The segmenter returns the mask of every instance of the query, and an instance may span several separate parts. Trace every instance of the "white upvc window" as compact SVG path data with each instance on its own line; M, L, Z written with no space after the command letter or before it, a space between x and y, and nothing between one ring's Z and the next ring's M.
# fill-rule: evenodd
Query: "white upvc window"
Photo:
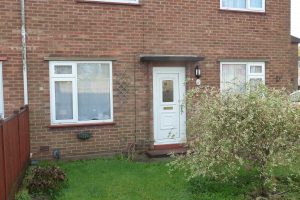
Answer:
M139 0L83 0L81 1L94 2L106 2L117 3L132 4L139 4Z
M246 11L261 12L265 12L265 0L220 0L220 8L222 9L231 10Z
M2 62L0 62L0 118L4 118L4 100L3 85L3 75Z
M300 61L298 61L298 86L300 86Z
M220 88L222 92L243 93L245 93L247 89L247 83L251 86L256 86L260 84L265 84L265 63L263 62L221 62L220 67L220 84L221 82Z
M74 62L70 61L50 61L49 65L50 69L50 90L51 112L51 124L65 124L113 122L113 110L112 61L78 61Z

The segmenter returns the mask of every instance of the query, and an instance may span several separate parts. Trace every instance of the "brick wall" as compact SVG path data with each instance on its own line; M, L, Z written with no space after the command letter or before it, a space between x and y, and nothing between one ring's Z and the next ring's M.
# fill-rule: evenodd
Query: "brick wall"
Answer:
M3 72L4 101L5 107L5 115L7 116L11 115L14 110L18 110L19 106L23 106L23 87L22 64L21 44L20 25L20 4L18 0L1 0L0 5L0 57L6 57L2 62Z
M191 54L203 56L207 59L201 65L203 74L202 83L219 87L220 67L217 59L266 59L266 84L272 87L286 87L295 86L297 71L297 56L296 45L291 45L290 30L290 1L268 0L266 6L266 13L250 13L226 11L219 10L219 0L180 1L176 0L143 0L139 6L118 5L90 3L78 3L74 0L26 0L28 44L29 91L32 151L37 158L50 156L52 149L60 148L64 158L115 153L120 151L136 138L139 148L147 148L153 139L152 132L152 96L151 67L158 64L140 63L138 58L140 54ZM115 125L60 128L50 128L49 69L48 62L43 59L47 56L84 57L91 57L110 56L118 59L113 64L114 102L114 113ZM120 99L119 86L119 81L122 76L127 76L128 90L125 103ZM5 40L5 44L12 45L10 41L15 41L20 39L17 28L20 25L13 21L9 26L16 35L14 39L9 38ZM76 134L82 131L89 131L93 133L93 138L84 142L77 140ZM193 67L198 63L172 63L172 66L178 65L187 67L193 79ZM40 146L50 146L50 152L40 152ZM15 52L16 56L11 62L20 62ZM12 6L18 8L14 3L7 3ZM9 16L12 20L16 18L17 14L13 17ZM16 94L22 91L18 89ZM280 80L275 79L279 76Z

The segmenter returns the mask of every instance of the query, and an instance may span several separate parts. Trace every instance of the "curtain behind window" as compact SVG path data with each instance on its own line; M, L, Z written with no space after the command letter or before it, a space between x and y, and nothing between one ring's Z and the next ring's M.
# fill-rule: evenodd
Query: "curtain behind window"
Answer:
M262 2L263 4L262 0L250 0L250 7L253 8L262 8L263 7Z
M56 116L56 120L69 120L73 119L73 106L72 87L72 82L70 81L56 81L55 84L55 100Z
M102 120L111 119L110 98L110 69L108 64L81 63L83 64L78 64L77 68L78 82L77 80L78 88L78 120L81 121L98 120Z
M246 65L242 64L223 64L222 67L222 78L221 89L223 92L240 93L244 93L246 90Z
M246 8L246 0L222 0L222 3L223 7L236 8Z

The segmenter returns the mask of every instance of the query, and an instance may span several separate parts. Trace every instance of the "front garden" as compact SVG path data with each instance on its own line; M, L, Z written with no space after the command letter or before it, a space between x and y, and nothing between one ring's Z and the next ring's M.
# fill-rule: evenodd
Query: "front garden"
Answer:
M247 173L247 171L241 171L236 182L220 183L216 181L209 180L202 178L197 178L187 181L182 173L178 172L170 174L169 169L167 165L168 161L150 163L134 162L123 159L100 159L95 160L68 162L59 162L58 165L65 171L67 179L67 184L59 191L54 194L54 198L61 200L143 200L201 200L239 200L252 199L251 194L253 188L259 184L255 179L256 174ZM294 190L290 191L285 185L284 179L280 187L289 190L287 195L285 195L284 199L298 199L300 195L300 191ZM25 195L28 190L24 189L19 193L19 200L30 200L29 195ZM283 177L290 172L278 168L277 175ZM49 164L41 163L42 167L49 166ZM299 169L300 164L293 166ZM298 184L300 184L299 176L298 178Z
M154 162L134 162L122 157L118 159L102 159L85 161L65 162L58 162L53 166L43 163L38 166L28 170L27 177L24 182L24 190L17 195L17 200L40 199L77 200L142 200L160 199L165 200L198 200L206 199L219 200L272 199L295 200L300 198L300 110L296 104L292 103L289 94L284 90L278 90L268 89L264 86L250 86L245 95L238 93L222 94L217 90L210 88L198 88L190 92L187 96L187 109L191 115L188 120L188 127L190 139L188 145L190 149L186 155L173 157L169 160Z

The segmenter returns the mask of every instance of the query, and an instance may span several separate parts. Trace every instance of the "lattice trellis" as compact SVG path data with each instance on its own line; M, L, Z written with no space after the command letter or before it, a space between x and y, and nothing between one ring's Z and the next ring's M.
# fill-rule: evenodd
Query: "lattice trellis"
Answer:
M127 103L128 99L127 97L129 92L129 75L127 74L126 67L125 68L118 76L117 81L116 80L117 84L118 97L120 102L120 106L122 107Z

